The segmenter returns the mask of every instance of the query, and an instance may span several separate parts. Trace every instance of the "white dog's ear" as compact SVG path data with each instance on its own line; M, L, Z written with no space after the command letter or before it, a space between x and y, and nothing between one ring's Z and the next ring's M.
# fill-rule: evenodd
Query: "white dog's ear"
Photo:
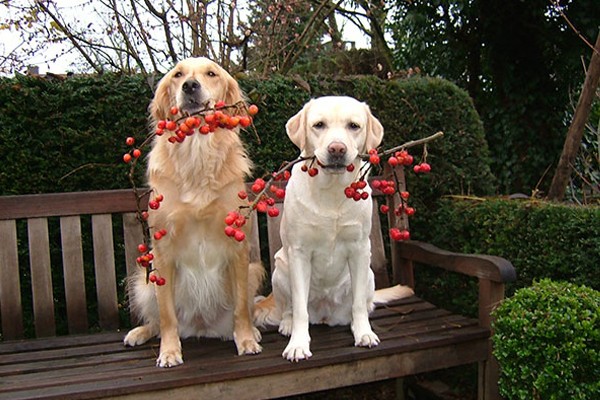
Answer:
M286 126L286 131L288 136L293 143L301 150L305 150L307 132L306 131L306 114L311 102L309 102L296 114L287 121Z
M235 104L243 100L244 100L244 96L241 90L237 81L227 73L224 73L223 76L225 77L226 89L225 99L223 99L227 105L231 105Z
M168 110L175 104L171 104L171 96L169 88L170 84L170 75L168 74L163 77L159 82L156 88L154 97L152 101L149 106L149 110L151 118L155 122L169 117Z
M383 139L384 129L382 125L377 118L373 116L368 106L365 104L366 109L368 117L367 122L367 136L365 146L366 144L366 150L374 149L378 147L381 143Z

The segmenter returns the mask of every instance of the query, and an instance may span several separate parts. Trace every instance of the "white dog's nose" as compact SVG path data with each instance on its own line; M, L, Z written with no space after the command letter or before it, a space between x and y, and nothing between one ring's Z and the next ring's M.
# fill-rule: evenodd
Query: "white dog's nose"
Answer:
M347 150L347 148L345 144L340 142L333 142L329 144L328 148L327 148L330 155L330 156L337 157L339 158L344 156Z

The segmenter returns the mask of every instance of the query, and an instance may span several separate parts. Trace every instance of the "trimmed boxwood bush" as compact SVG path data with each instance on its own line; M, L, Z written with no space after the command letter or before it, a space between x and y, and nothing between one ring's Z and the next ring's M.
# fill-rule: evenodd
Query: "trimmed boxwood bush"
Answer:
M600 398L600 292L587 287L544 279L527 288L520 289L513 297L503 302L494 312L495 321L493 325L495 332L493 337L494 353L501 366L500 393L508 399L539 399L550 400L554 399L587 400Z

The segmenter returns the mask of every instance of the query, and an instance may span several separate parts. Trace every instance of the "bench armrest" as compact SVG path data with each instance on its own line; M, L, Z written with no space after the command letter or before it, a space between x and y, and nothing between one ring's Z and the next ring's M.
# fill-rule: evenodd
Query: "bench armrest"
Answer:
M397 253L399 258L421 263L445 269L451 271L482 279L500 283L506 283L516 280L516 272L514 267L510 261L498 256L466 254L456 253L443 250L433 245L427 243L416 241L396 242Z

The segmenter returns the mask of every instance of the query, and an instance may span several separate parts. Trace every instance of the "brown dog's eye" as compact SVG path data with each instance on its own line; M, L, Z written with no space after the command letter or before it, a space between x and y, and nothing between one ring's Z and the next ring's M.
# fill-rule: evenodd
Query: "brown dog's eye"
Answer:
M350 122L352 123L349 123L348 127L352 130L358 130L360 129L360 125L356 124L358 123Z
M316 123L312 126L317 129L321 129L326 126L325 125L324 122L320 121Z
M178 78L182 76L183 75L181 71L179 71L175 73L174 76L176 78Z

